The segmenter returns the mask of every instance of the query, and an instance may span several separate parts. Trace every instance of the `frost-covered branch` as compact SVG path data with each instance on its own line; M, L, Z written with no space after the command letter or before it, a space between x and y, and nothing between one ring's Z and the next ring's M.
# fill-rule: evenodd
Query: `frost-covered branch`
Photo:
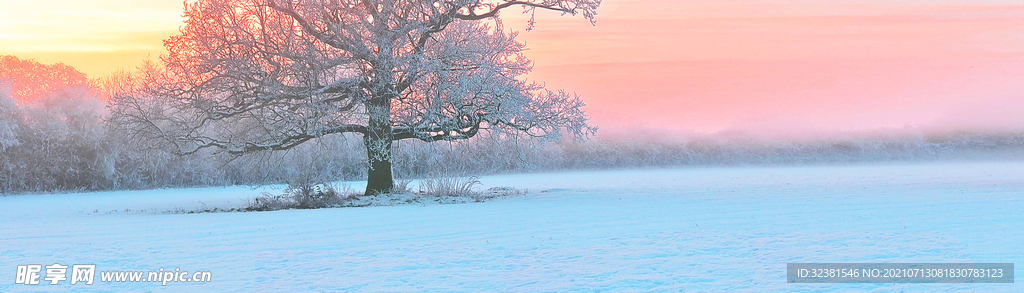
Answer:
M565 131L581 139L593 133L578 97L550 91L520 79L532 66L522 53L526 47L515 41L516 33L501 28L500 11L512 7L552 10L593 20L599 0L536 0L493 1L465 0L415 1L401 0L201 0L185 6L186 25L181 29L182 34L164 41L169 54L162 57L164 68L146 68L135 91L119 95L112 106L115 118L143 141L160 142L182 155L213 147L234 154L288 149L322 136L338 133L363 134L371 177L368 191L390 190L390 151L393 140L414 138L426 141L470 139L482 130L523 132L532 136L556 138ZM374 178L388 178L376 183Z

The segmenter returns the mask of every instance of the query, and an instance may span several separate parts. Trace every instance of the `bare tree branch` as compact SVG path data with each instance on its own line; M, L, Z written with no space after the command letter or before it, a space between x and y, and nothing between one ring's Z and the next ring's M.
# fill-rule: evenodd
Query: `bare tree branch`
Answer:
M593 134L579 96L549 91L541 86L518 79L532 69L532 63L524 56L525 46L515 40L517 34L500 27L499 12L510 7L549 10L593 20L600 0L501 0L494 2L471 0L413 1L399 0L201 0L185 6L186 23L180 34L164 41L169 54L162 57L164 68L147 67L132 90L116 96L112 104L113 118L143 141L160 142L176 154L192 154L208 148L238 155L264 151L286 150L323 136L340 133L361 133L366 146L370 176L367 193L390 190L391 145L395 140L414 139L429 141L470 139L481 131L514 132L554 139L566 131L578 139Z

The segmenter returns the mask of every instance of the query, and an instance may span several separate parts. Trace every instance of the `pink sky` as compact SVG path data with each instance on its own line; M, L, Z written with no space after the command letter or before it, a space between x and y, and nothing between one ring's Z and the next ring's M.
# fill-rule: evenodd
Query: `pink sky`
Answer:
M602 136L614 136L639 130L660 133L745 133L768 137L814 135L831 132L915 129L930 131L991 130L1024 130L1024 6L1017 1L927 1L836 0L752 1L606 0L599 10L598 25L593 27L580 17L560 17L554 13L540 13L536 30L520 34L537 66L528 78L581 94ZM144 57L161 55L161 40L175 33L181 22L181 1L64 0L53 3L29 1L2 4L0 11L0 52L43 62L63 62L76 67L93 77L137 65ZM504 13L506 27L522 30L526 19L517 10Z
M537 64L532 79L546 82L550 87L570 89L584 96L595 122L606 136L642 129L683 133L739 132L759 136L800 136L831 132L861 132L910 128L926 131L987 131L1024 130L1024 6L999 3L935 1L893 4L882 1L605 1L596 28L579 19L544 17L534 31L521 34ZM508 19L506 23L514 27L518 20Z

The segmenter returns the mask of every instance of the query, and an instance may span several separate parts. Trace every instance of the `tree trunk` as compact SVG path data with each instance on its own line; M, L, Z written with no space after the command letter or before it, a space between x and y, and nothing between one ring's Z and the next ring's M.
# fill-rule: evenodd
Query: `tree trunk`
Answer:
M392 166L391 162L392 156L392 144L394 137L391 126L390 113L390 100L389 95L383 94L373 98L366 104L369 117L367 133L364 137L364 143L367 149L368 161L368 180L365 195L372 195L392 192L393 188Z
M390 193L393 189L393 183L391 157L391 141L389 138L386 142L381 139L372 138L368 135L363 139L367 147L368 157L368 173L367 186L365 191L365 195L370 195L386 193ZM379 149L378 146L383 146L383 149Z
M376 63L371 64L372 69L371 73L372 85L369 89L371 96L366 102L366 110L368 115L367 132L363 139L367 148L368 162L368 179L365 195L370 195L386 193L391 193L393 189L392 164L392 145L394 138L391 117L391 101L397 95L393 73L394 67L390 59L386 58ZM392 40L388 42L377 43L380 56L392 56L391 44Z

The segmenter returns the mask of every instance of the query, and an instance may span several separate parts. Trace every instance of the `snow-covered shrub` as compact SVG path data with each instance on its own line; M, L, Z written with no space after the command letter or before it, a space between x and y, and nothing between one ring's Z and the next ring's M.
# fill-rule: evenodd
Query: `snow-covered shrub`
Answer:
M438 197L448 197L473 196L479 193L473 190L476 185L480 184L479 177L474 176L468 177L451 177L424 179L419 182L419 195Z
M269 211L287 209L314 209L344 206L355 194L346 188L338 192L331 184L319 184L309 187L291 187L285 190L284 194L276 194L264 193L260 196L250 201L246 207L241 208L241 210L250 211Z
M305 209L323 208L333 206L340 203L340 195L333 187L328 184L317 184L310 186L305 186L289 188L286 192L291 195L296 205L296 208Z
M400 179L395 181L395 185L393 189L393 193L407 193L409 194L414 193L411 188L410 185L412 182L412 180L406 179Z
M268 193L263 193L262 195L251 200L243 210L248 211L269 211L289 209L292 204L290 199L285 195L275 195Z

